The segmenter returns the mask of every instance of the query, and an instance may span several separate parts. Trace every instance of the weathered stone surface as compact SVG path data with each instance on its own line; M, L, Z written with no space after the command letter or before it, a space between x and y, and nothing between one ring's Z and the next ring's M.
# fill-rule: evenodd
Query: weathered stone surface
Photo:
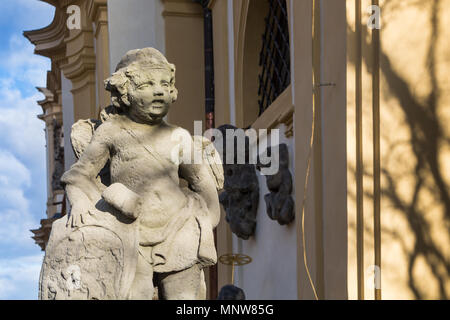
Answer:
M289 162L289 154L286 144L280 144L275 148L279 148L279 169L277 173L273 175L266 175L266 180L267 186L270 192L263 197L266 203L267 213L271 220L276 220L281 225L285 225L290 223L295 219L294 202L291 195L292 191L292 177L288 168ZM268 151L269 155L272 147L271 146Z
M65 219L60 219L54 222L52 232L46 251L41 273L40 290L40 299L48 300L77 299L126 299L132 283L134 271L136 267L138 242L137 233L137 225L128 221L118 222L117 218L124 219L116 212L116 216L112 215L114 211L110 208L104 208L108 211L97 210L81 227L73 228L67 228Z
M249 164L249 142L246 137L245 146L245 164L238 164L236 158L233 164L228 164L223 160L224 175L225 179L224 184L224 191L220 195L220 202L223 206L226 212L226 221L229 223L231 231L241 238L246 240L254 234L256 226L256 217L258 208L259 196L259 185L254 164ZM236 126L224 125L218 128L225 137L227 129L237 130ZM238 144L234 143L234 154L237 158L238 150ZM224 151L223 158L226 159L226 150L228 150L224 140Z
M129 51L120 62L114 74L105 81L105 88L111 92L113 105L102 112L100 120L81 120L73 126L71 136L74 150L79 159L62 177L71 207L70 214L54 223L41 273L40 299L152 299L157 285L160 299L204 299L206 295L203 268L216 263L217 259L212 230L219 223L220 211L217 190L223 183L223 172L215 160L217 155L211 144L200 137L191 137L186 130L166 123L163 119L177 96L175 85L175 67L158 51L152 48ZM202 163L196 163L186 155L197 148L201 151ZM186 186L181 186L180 180L186 181ZM179 136L184 137L181 147Z

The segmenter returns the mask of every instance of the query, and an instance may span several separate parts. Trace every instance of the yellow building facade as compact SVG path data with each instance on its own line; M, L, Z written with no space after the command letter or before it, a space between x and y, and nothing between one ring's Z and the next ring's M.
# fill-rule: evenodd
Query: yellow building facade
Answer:
M263 198L268 191L265 177L258 175L260 194L256 232L249 240L239 239L231 232L224 214L216 231L218 255L240 253L253 257L250 264L235 268L233 277L231 267L220 263L207 273L209 296L213 300L222 286L233 281L251 299L446 299L450 296L450 164L450 133L446 125L450 112L450 85L446 72L450 67L450 47L446 27L449 17L450 0L402 1L340 0L217 0L196 2L189 0L44 0L55 8L55 18L48 27L23 33L35 46L35 53L50 58L52 62L46 88L39 88L46 98L39 102L43 109L42 120L46 122L49 184L47 214L34 238L44 249L53 219L67 213L62 191L52 186L56 164L54 134L55 122L62 127L65 171L76 161L70 146L70 128L78 119L97 118L101 109L109 105L110 97L103 88L103 81L114 69L119 59L127 50L151 46L161 51L177 68L178 101L168 114L168 121L194 132L194 121L211 122L211 113L206 108L205 91L212 83L204 75L214 69L214 125L231 124L239 128L280 129L280 142L287 145L289 153L289 168L294 184L292 194L295 204L295 221L284 227L268 218ZM289 70L288 86L261 111L258 78L264 66L259 63L264 33L273 26L265 20L276 5L286 9ZM207 14L211 15L211 43L205 36ZM205 61L208 45L212 46L213 61Z

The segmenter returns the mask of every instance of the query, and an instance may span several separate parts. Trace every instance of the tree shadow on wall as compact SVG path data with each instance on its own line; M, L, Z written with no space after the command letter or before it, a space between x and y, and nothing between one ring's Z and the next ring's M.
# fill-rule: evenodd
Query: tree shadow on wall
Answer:
M408 285L416 299L424 299L428 298L427 294L421 289L419 284L425 280L413 272L421 257L426 263L438 285L440 299L448 299L447 286L450 276L450 263L442 248L432 236L430 223L426 218L429 212L420 201L421 194L426 193L433 195L434 201L441 212L443 219L441 223L446 231L450 233L450 200L449 187L446 182L443 173L444 168L439 165L439 160L444 146L450 146L450 137L446 136L443 128L445 124L438 114L438 110L449 106L439 105L439 99L441 92L437 76L438 63L436 57L436 50L439 37L439 25L441 0L433 0L430 16L431 35L428 43L427 60L427 75L430 79L431 89L425 100L417 98L407 80L396 71L388 52L381 50L380 57L381 73L386 85L382 94L386 96L395 98L399 103L404 119L404 125L409 131L410 140L406 142L411 150L411 161L414 165L414 169L407 173L413 191L410 199L406 200L402 193L404 186L400 186L398 173L381 163L382 171L382 199L404 217L414 237L414 245L406 244L401 234L392 230L382 229L382 234L388 234L400 243L408 259ZM394 141L386 134L382 142L389 151L384 160L399 161L390 158L394 149L398 147L399 141ZM372 71L371 61L366 57L362 57L368 70ZM365 177L373 180L373 174L365 172ZM355 64L355 57L350 55L349 62ZM372 199L373 193L366 193L365 196ZM420 7L424 2L411 2ZM384 5L388 6L393 1L386 1ZM354 33L349 29L349 35L355 37ZM391 7L392 11L400 8ZM441 219L435 216L430 219ZM371 46L366 41L365 46ZM349 40L356 43L354 38ZM349 169L356 172L355 168Z

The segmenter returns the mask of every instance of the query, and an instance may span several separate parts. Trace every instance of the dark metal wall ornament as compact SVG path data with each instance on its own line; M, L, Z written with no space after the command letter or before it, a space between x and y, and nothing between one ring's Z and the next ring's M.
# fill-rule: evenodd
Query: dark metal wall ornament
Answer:
M226 212L226 219L232 232L242 239L247 240L254 234L256 227L256 221L259 199L259 184L256 172L256 166L249 163L249 140L246 136L245 149L245 158L246 160L244 164L237 164L237 142L234 143L234 152L235 158L232 164L226 164L226 139L223 140L223 164L225 181L224 184L224 191L219 195L219 200ZM222 133L225 138L227 129L238 130L236 127L229 125L223 125L218 128Z
M279 148L279 169L277 173L273 175L266 175L266 183L270 193L266 194L264 197L266 203L267 213L270 219L275 220L281 225L286 225L291 223L295 218L294 201L291 195L292 191L292 177L288 167L289 165L289 152L286 144L281 144L275 147ZM273 147L269 147L266 153L270 156ZM260 164L258 168L262 167Z
M244 254L226 254L219 257L219 262L226 265L232 266L231 273L231 284L226 285L222 287L220 291L217 300L246 300L245 292L240 288L234 285L234 274L235 266L243 266L248 264L252 262L252 258Z
M246 300L245 292L240 288L233 285L226 285L221 288L217 300Z

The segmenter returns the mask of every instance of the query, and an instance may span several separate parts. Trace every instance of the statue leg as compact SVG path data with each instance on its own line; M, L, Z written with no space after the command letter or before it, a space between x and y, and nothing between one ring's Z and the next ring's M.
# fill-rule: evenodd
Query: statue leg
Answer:
M164 273L158 275L159 289L161 290L160 297L165 300L206 300L206 286L204 272L200 265L196 264L190 268L178 272Z
M131 286L130 297L133 300L152 300L154 294L153 273L153 269L151 265L147 262L139 251L135 277Z

